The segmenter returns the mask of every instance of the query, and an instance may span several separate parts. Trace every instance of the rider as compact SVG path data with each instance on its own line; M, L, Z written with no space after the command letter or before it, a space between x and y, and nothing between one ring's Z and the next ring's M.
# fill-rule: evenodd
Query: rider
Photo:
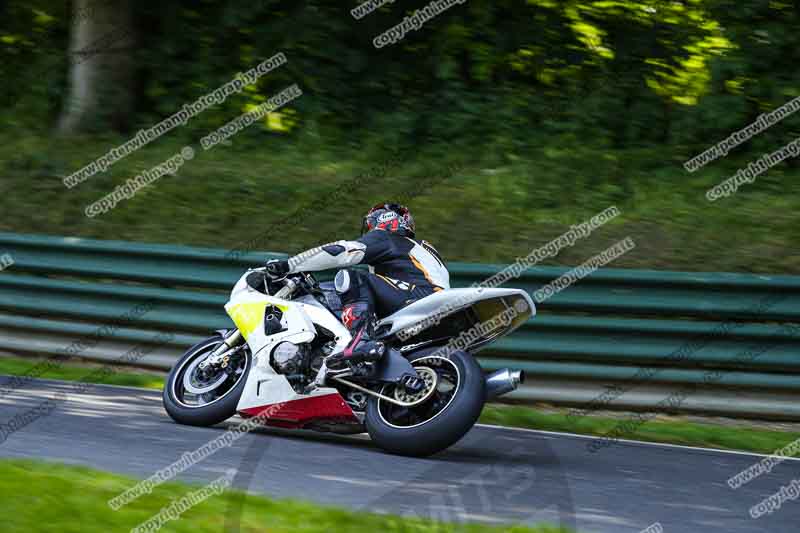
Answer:
M326 367L333 368L368 361L378 361L384 353L384 343L373 340L376 317L385 317L413 302L438 291L449 288L449 274L438 252L428 242L415 240L415 224L408 207L394 203L380 203L370 209L363 219L361 237L353 241L340 240L307 251L285 260L270 260L266 266L270 276L277 279L291 273L341 268L335 277L334 286L343 303L342 321L352 335L352 339L342 352L333 354L326 359ZM347 268L359 264L369 264L369 271Z

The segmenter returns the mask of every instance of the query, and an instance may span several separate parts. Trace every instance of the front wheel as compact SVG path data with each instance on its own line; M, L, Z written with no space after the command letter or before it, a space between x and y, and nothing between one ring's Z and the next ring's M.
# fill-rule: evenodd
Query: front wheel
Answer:
M425 388L416 395L409 395L401 385L385 385L380 392L384 395L414 405L410 407L403 407L372 396L367 404L365 424L372 440L385 450L402 455L423 457L433 454L450 446L459 440L473 427L481 412L486 398L485 381L482 369L468 352L456 351L448 355L424 354L410 357L410 361L425 383Z
M178 423L197 426L213 426L233 416L242 393L251 364L250 352L246 343L234 348L220 365L207 365L204 369L202 364L223 342L222 336L217 335L199 343L189 349L174 366L166 380L163 392L163 401L165 409L171 418Z

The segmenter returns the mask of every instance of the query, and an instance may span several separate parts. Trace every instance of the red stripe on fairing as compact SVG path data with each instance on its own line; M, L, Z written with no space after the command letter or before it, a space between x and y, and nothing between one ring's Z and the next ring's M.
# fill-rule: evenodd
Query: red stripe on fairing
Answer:
M345 419L351 421L358 421L350 407L346 403L338 392L324 395L298 399L280 403L248 408L241 411L243 415L255 416L267 412L265 423L282 427L297 428L301 427L312 421L323 419Z

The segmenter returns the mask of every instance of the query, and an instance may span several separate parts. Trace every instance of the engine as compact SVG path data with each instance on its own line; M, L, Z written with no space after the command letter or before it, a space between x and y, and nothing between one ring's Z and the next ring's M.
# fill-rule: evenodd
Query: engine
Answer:
M308 363L310 352L310 346L307 344L296 344L289 342L281 342L273 351L271 357L271 362L274 369L279 373L289 375L305 374L308 370Z
M332 352L336 342L329 341L323 336L319 336L310 343L297 344L286 341L280 343L273 350L270 357L270 363L275 371L286 376L287 380L298 393L302 392L306 386L313 381L322 365L324 358Z

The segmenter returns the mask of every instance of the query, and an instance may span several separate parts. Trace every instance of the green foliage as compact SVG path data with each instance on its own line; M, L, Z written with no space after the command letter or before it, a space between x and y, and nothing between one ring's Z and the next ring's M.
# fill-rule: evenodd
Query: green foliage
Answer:
M0 87L0 122L10 130L25 125L39 124L39 130L50 127L49 121L60 109L60 95L63 90L66 72L67 16L64 10L65 3L51 2L44 0L36 0L27 2L7 2L0 4L0 79L4 80Z
M725 119L730 102L718 97L750 95L761 106L773 106L790 98L797 78L785 53L796 49L796 33L789 22L798 16L789 3L754 1L741 3L701 0L681 2L610 0L501 0L475 0L453 7L394 45L375 50L371 39L428 2L413 0L391 5L356 22L339 0L265 0L249 4L176 1L134 4L135 24L141 45L136 54L140 83L135 87L138 113L134 129L154 123L280 50L287 54L289 64L261 79L255 86L193 119L184 129L197 137L296 81L306 94L277 116L246 134L261 141L305 127L320 127L337 142L355 127L361 135L379 135L391 143L410 138L416 144L457 135L470 144L490 137L519 149L527 144L524 133L534 129L551 134L571 133L607 139L615 149L674 140L689 144L728 132L727 125L740 122L759 109L749 106L737 110L739 120ZM32 81L40 102L53 83L63 91L69 14L48 4L11 0L0 22L0 52L7 75L13 78L47 64ZM715 120L695 120L708 97ZM764 25L754 32L750 26L753 15ZM20 86L0 88L18 96ZM765 71L775 83L763 84ZM51 119L59 106L49 105Z
M616 202L627 213L612 237L634 236L652 243L621 259L615 266L800 273L792 213L797 211L796 160L777 166L732 198L710 206L702 194L751 160L800 136L800 113L786 119L696 174L687 174L681 163L800 94L798 4L784 0L686 0L679 2L616 0L470 0L434 18L396 44L376 50L371 40L428 2L424 0L397 1L358 21L349 16L356 0L263 0L247 3L183 0L132 3L139 46L136 52L136 111L128 131L51 141L48 137L66 94L69 21L76 16L60 2L9 0L0 6L0 67L11 82L0 85L0 122L4 125L0 155L0 193L23 200L4 208L3 229L224 246L230 233L250 235L252 220L267 224L289 214L308 199L331 190L398 150L404 162L378 183L367 183L355 198L332 205L324 217L346 236L365 199L404 193L454 160L466 168L414 201L421 217L463 228L455 237L447 227L432 229L453 260L507 261L558 230ZM114 212L88 222L81 209L136 173L156 164L294 82L305 94L284 108L188 165L176 177L163 179ZM286 54L288 63L67 194L59 181L141 129L150 126L279 51ZM265 243L265 248L289 251L316 244L312 222L285 241ZM557 258L561 263L579 262L599 250L578 250Z

